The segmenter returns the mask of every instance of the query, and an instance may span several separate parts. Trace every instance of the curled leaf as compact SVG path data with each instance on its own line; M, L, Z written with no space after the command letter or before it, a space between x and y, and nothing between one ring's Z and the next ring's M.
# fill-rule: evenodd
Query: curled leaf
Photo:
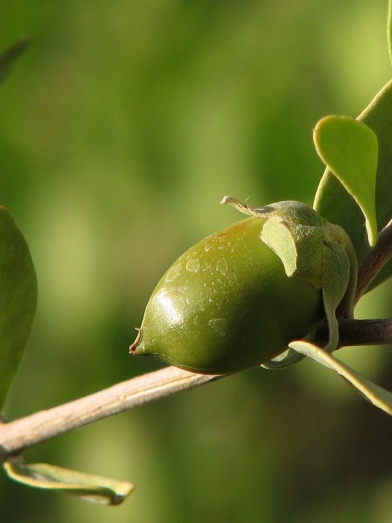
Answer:
M11 462L5 462L3 466L9 477L16 481L32 487L51 490L59 490L76 496L88 501L100 504L111 505L118 505L133 491L134 487L132 483L120 481L103 477L79 472L43 463L30 464Z

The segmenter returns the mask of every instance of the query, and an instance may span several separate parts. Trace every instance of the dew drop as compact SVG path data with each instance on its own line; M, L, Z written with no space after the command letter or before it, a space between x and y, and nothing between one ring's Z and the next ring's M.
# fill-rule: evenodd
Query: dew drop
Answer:
M228 269L228 265L226 260L223 256L223 258L218 259L216 266L216 270L220 272L222 275L226 275Z
M203 272L204 272L211 268L211 265L207 262L204 261L203 264Z
M186 264L186 269L191 272L195 272L196 273L200 268L200 263L198 259L191 259L193 260L189 260Z
M181 264L178 264L171 267L166 276L165 281L168 283L173 281L180 275L181 269Z
M221 336L225 336L227 332L227 323L225 319L223 318L216 318L218 319L213 319L208 322L209 326L218 334Z

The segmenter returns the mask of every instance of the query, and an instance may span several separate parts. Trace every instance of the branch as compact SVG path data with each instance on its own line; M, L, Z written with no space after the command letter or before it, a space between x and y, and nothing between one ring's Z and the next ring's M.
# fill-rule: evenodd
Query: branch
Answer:
M218 379L225 376L195 374L173 367L169 367L118 384L114 386L96 393L48 410L41 411L21 419L0 425L0 462L7 460L9 456L19 454L30 447L82 426L125 411L145 403L159 399Z
M161 370L143 375L79 399L8 423L0 422L0 461L6 461L12 456L18 455L28 448L85 425L182 391L225 377L224 375L208 375L196 374L173 367L168 367ZM392 344L392 320L348 320L339 321L340 342L339 347L345 346L375 344ZM323 325L317 330L317 344L328 340L328 327Z
M354 305L358 303L359 300L363 295L373 280L392 256L392 220L390 220L386 226L380 231L378 241L376 245L363 259L359 268L358 277L358 282L354 301Z
M339 344L338 348L353 346L378 345L388 345L392 344L392 319L377 319L363 320L341 319L339 322ZM317 329L316 336L316 345L324 346L329 341L329 331L327 323L323 322L321 326Z

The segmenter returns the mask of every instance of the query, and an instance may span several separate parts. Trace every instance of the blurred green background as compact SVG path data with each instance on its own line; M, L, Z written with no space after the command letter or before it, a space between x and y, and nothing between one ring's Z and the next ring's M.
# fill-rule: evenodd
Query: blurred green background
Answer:
M27 33L34 42L0 90L0 203L8 207L24 232L35 260L40 286L39 311L33 335L4 411L11 420L69 401L162 366L157 361L132 358L127 353L149 296L162 273L184 250L203 237L242 217L234 210L218 206L226 193L256 205L294 198L311 204L323 167L312 147L312 129L318 119L328 114L357 115L391 76L386 42L387 1L331 0L188 0L70 1L66 2L18 0L0 3L0 50ZM281 373L255 369L77 430L26 452L28 461L40 461L135 482L136 490L124 504L115 508L99 507L64 495L29 489L0 477L0 516L2 523L77 523L245 522L292 523L322 522L390 523L392 508L392 420L360 398L336 376L309 361ZM391 387L392 357L386 348L345 349L340 355L365 374ZM364 300L359 312L362 317L392 316L391 285L387 284Z

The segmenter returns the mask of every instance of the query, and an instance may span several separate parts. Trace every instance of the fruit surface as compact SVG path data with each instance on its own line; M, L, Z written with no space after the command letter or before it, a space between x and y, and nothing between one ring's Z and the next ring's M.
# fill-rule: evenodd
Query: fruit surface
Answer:
M258 366L286 350L288 342L305 337L324 316L322 290L309 282L286 275L282 261L260 237L267 218L255 216L239 222L203 240L184 253L166 272L156 287L147 305L139 335L130 348L132 354L157 357L168 363L190 371L209 374L228 374Z

